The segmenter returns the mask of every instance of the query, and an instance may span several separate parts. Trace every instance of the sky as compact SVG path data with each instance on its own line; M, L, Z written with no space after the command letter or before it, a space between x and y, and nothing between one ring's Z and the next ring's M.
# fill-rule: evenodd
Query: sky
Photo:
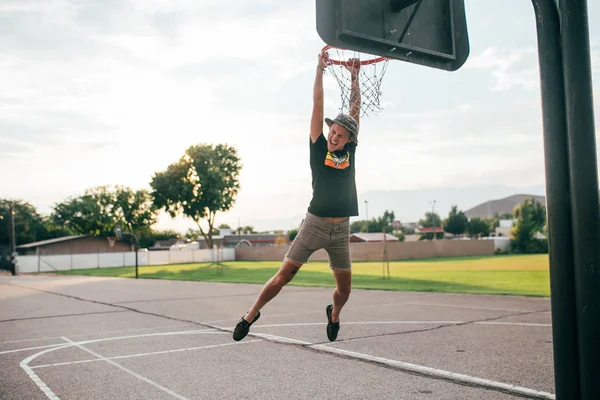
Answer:
M53 205L98 185L124 185L136 189L149 189L152 176L180 158L191 144L224 142L237 148L243 167L240 177L241 189L233 209L217 215L217 224L245 225L248 220L287 218L304 215L311 195L308 143L313 84L318 53L325 44L316 32L315 1L287 0L237 0L234 4L217 0L2 0L0 10L0 169L3 173L0 196L31 202L43 215L51 213ZM382 81L382 112L361 118L361 138L357 153L357 184L359 193L380 190L424 189L492 184L526 187L545 184L536 28L531 2L523 0L465 0L471 49L469 59L459 71L449 72L391 60ZM600 105L600 3L588 1L595 103ZM338 85L331 74L325 74L325 115L337 115L340 100ZM181 217L174 220L162 213L156 228L184 231L195 224Z

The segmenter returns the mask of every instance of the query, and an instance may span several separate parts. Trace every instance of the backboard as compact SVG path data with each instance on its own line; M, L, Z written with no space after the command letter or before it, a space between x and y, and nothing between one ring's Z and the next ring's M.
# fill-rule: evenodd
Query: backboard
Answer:
M469 54L469 43L464 0L316 0L316 12L317 32L324 42L329 45L369 54L381 56L448 71L455 71L465 63Z

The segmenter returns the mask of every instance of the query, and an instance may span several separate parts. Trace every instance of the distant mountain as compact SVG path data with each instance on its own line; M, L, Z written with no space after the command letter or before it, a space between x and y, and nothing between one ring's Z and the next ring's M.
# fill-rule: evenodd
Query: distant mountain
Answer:
M516 206L528 198L532 198L545 205L546 204L546 200L545 196L523 194L519 194L500 199L487 201L465 211L465 215L470 218L476 217L485 218L491 218L496 214L512 213L512 212Z
M465 211L491 200L504 198L524 193L535 196L545 196L545 185L526 187L514 187L498 185L479 185L467 187L447 187L426 189L387 191L372 191L363 193L359 196L360 216L356 219L364 219L368 209L369 218L381 216L386 209L394 212L396 218L404 222L415 222L424 217L426 212L431 212L433 207L435 212L445 219L453 205L457 205L459 209ZM430 203L435 200L435 205ZM368 200L368 205L364 203Z

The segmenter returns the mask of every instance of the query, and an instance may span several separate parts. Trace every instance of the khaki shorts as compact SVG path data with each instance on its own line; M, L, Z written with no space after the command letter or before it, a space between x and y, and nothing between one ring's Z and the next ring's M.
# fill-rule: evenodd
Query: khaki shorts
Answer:
M334 270L351 270L351 261L349 244L350 228L350 224L349 219L339 223L334 223L310 213L307 213L305 218L302 220L299 231L286 254L286 258L301 264L307 263L310 256L316 251L320 249L325 249L329 256L330 264L330 268Z

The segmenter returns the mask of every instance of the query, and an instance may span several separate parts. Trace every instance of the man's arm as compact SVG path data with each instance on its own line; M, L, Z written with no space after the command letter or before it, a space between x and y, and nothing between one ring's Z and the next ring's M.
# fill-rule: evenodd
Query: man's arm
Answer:
M360 65L358 60L349 60L350 62L354 61L352 65L347 66L347 68L351 74L351 81L350 104L350 108L349 113L356 121L360 125L360 119L361 97L360 89L359 84L359 77Z
M323 54L319 53L319 62L317 67L313 90L313 106L310 129L310 134L312 143L315 143L318 138L322 133L324 116L324 102L323 79L323 75L326 67L326 63Z

